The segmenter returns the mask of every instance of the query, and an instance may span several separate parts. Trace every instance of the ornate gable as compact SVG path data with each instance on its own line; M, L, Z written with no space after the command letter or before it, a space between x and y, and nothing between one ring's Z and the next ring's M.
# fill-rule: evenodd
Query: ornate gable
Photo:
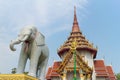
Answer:
M68 52L67 54L66 52L66 55L64 59L60 65L57 71L59 74L63 74L64 69L66 69L68 72L68 70L73 71L74 69L74 60L76 57L76 70L81 70L85 72L87 74L92 74L92 68L89 67L87 62L84 61L81 55L77 52L76 47L77 47L77 43L75 39L74 43L73 41L70 49ZM75 57L74 55L74 50L76 53Z

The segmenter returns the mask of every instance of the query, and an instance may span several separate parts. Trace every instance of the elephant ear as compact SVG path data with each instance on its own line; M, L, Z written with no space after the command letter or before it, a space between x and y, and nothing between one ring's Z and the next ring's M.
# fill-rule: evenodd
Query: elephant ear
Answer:
M45 43L45 39L44 35L39 32L37 32L35 39L36 43L38 46L46 44Z

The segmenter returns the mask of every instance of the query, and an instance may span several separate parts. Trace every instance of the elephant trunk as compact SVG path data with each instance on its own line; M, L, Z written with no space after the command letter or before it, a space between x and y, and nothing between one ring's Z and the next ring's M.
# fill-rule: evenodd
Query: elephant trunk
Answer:
M21 38L22 37L18 37L16 40L12 41L11 41L10 45L10 49L13 51L17 51L16 50L14 47L14 45L19 44L22 42L26 41L29 37L29 35L25 35L25 36Z
M12 51L16 51L16 49L14 47L15 44L20 44L21 42L21 41L17 39L13 41L12 40L10 44L10 48Z

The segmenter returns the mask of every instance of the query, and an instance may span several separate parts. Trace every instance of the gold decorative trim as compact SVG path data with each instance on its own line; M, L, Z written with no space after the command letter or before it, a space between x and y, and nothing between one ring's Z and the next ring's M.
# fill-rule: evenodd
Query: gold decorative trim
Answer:
M39 80L37 78L23 74L0 74L0 80Z

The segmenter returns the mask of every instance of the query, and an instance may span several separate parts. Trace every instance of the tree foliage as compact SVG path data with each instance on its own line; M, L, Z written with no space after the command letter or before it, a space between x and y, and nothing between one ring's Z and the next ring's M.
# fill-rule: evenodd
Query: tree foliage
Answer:
M11 71L12 69L11 73L14 74L16 73L16 68L12 68Z
M120 80L120 73L117 73L116 76L117 80Z
M25 72L23 73L27 75L28 73L29 72Z

